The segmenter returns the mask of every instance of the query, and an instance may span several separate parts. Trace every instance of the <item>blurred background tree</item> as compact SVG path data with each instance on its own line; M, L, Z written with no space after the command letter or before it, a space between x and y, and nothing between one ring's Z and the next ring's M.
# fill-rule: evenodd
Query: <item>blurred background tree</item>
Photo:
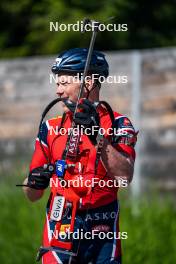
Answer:
M71 31L69 32L51 32L49 26L49 21L68 24L83 20L84 17L89 17L93 19L103 21L110 17L115 16L115 19L110 23L119 24L128 24L128 32L105 32L99 35L96 46L98 49L105 50L130 49L137 49L158 47L173 46L176 44L175 26L175 15L174 8L175 0L170 0L166 1L162 0L149 1L111 0L104 0L98 1L90 0L86 2L81 0L40 0L36 1L32 0L2 0L0 6L0 47L2 51L0 57L7 57L7 58L19 56L41 55L58 53L61 50L74 47L80 47L87 46L89 34L82 35L78 32Z

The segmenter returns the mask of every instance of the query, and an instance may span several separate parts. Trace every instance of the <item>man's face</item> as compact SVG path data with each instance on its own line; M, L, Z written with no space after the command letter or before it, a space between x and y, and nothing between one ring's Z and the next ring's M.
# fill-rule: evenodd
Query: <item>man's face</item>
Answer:
M59 74L61 75L57 75L57 80L56 78L57 88L56 93L60 99L61 98L68 97L68 99L74 102L77 102L77 100L81 84L81 80L79 79L79 75L75 75L75 76L64 74ZM85 84L82 96L86 98L88 94L87 95L88 92L87 91L89 90L89 99L90 101L94 101L99 99L99 89L97 86L95 90L94 87L94 80L90 77L92 76L87 76L87 78L85 80ZM66 104L62 103L64 111L68 111L68 108L64 105ZM94 90L94 93L92 93L92 90Z
M63 75L57 75L57 87L56 94L60 97L62 98L67 97L69 98L69 100L76 102L77 100L78 95L81 83L77 77L77 80L75 76L62 74ZM68 111L68 109L63 102L63 105L64 111Z
M57 75L57 88L56 92L58 96L62 98L65 97L69 97L69 99L75 102L77 101L78 93L79 93L80 83L79 79L75 79L77 78L75 76L67 75Z

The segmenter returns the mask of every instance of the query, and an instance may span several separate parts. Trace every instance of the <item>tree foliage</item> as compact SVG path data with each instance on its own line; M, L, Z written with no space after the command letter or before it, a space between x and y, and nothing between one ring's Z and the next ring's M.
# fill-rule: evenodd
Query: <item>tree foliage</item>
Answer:
M52 54L57 53L61 50L74 47L82 47L87 46L90 35L89 33L83 35L79 32L69 31L50 32L49 22L55 22L68 24L83 20L84 17L89 17L96 20L103 21L110 17L114 16L116 18L106 23L123 24L128 24L128 31L124 32L111 32L105 31L101 33L97 39L96 47L101 50L135 49L170 46L176 45L174 6L175 0L166 1L162 0L148 1L143 0L139 1L135 0L103 0L99 1L91 0L87 1L77 0L40 0L36 1L32 0L2 0L0 6L0 47L2 51L0 57L9 57Z

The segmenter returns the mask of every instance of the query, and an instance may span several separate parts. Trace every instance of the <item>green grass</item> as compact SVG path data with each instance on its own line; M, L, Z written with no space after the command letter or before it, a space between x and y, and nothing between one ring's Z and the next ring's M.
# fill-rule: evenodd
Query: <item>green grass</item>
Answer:
M126 264L172 264L176 263L176 210L173 209L172 203L168 201L164 201L159 199L155 197L149 201L145 200L138 202L138 213L136 214L133 213L133 207L130 205L122 204L122 198L121 201L121 216L120 220L121 226L121 231L128 231L128 239L122 241L123 253L123 263Z
M134 213L134 209L132 206L135 202L130 202L129 197L125 197L125 195L121 194L121 214L120 221L121 231L125 231L128 232L128 240L122 240L123 256L123 264L176 264L176 212L173 208L172 203L163 199L150 199L150 202L145 199L138 202L138 214ZM0 204L1 208L0 221L0 263L5 264L31 264L35 263L35 258L37 250L41 243L42 237L42 229L45 217L45 207L47 199L47 193L41 201L34 203L28 201L20 188L15 187L15 183L20 182L22 177L20 174L18 182L15 175L10 184L7 181L1 184L0 193Z
M29 264L36 263L34 261L37 250L41 243L42 235L42 227L44 223L45 214L44 207L45 209L45 204L44 200L38 202L34 204L29 202L24 196L21 189L15 190L14 193L11 191L7 192L7 188L4 193L6 194L2 195L3 192L1 188L0 202L1 206L0 229L0 263L7 264L23 264L21 263Z

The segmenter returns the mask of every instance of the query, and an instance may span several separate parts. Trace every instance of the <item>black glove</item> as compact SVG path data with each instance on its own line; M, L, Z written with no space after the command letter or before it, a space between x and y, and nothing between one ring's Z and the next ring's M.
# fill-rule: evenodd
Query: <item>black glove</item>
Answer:
M92 103L87 99L83 99L82 98L81 103L78 104L78 109L82 110L81 111L76 113L75 116L74 122L79 125L83 125L86 128L92 128L92 126L98 126L99 128L99 116L96 110L96 108L94 104Z
M74 120L75 124L84 126L84 128L91 128L91 132L88 136L94 146L95 145L97 144L97 136L100 122L99 115L96 110L96 106L87 99L81 99L82 102L78 104L78 109L79 109L82 111L75 114L75 118ZM92 129L93 125L95 129L94 130Z
M38 167L34 169L30 172L28 177L28 181L27 185L31 188L38 190L42 190L48 187L49 185L50 179L52 176L52 174L54 170L55 169L51 169L51 165L49 168L49 166L46 168L42 167Z
M96 140L96 139L98 132L100 122L99 117L99 115L96 110L96 106L91 102L87 99L81 99L81 101L78 105L78 111L75 115L74 121L76 125L81 125L85 128L91 128L91 135L88 135L89 138L94 145L97 143ZM74 102L67 100L64 101L64 102L71 112L75 112L74 111L76 105ZM92 131L92 127L94 126L96 131ZM80 110L82 111L79 111Z

